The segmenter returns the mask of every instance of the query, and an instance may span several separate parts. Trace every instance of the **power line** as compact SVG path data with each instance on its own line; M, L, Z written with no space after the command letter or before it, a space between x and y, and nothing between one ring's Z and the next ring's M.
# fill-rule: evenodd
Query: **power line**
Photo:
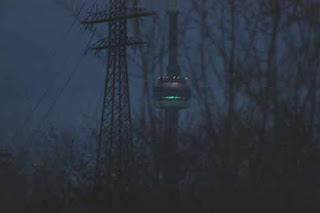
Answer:
M61 90L59 94L54 101L47 112L44 117L47 118L50 113L55 106L69 84L70 83L73 76L78 69L85 55L84 53L80 58L74 69L70 74L68 77L68 78ZM88 42L86 46L86 50L87 48L91 42L95 34L95 31L94 31L91 36L91 37Z
M85 0L82 5L79 11L74 19L74 20L68 29L63 37L66 39L67 37L70 33L75 24L79 17L81 13L84 8L85 4L87 0ZM51 80L45 90L43 94L40 98L36 105L35 106L32 111L32 115L34 113L36 109L37 109L44 99L48 92L50 87L51 86L53 81L57 79L51 79ZM57 47L56 49L55 47L52 53L51 57L55 56ZM66 63L69 57L63 62L62 66L64 66ZM62 72L61 70L56 76L56 77L59 76L60 72L61 74Z
M70 83L73 76L78 69L80 64L81 64L82 60L84 57L84 56L83 54L80 58L80 59L77 64L73 71L72 71L68 77L68 78L61 90L59 94L54 101L53 104L52 104L47 112L44 117L47 118L50 113L55 106L69 84Z
M54 80L56 80L56 78L52 79L51 79L47 85L48 85L44 91L41 96L32 109L30 116L26 118L21 127L20 129L17 125L14 135L12 137L12 141L14 141L19 134L18 133L19 129L20 130L22 131L30 120L31 120L34 113L41 104L45 98ZM79 17L84 7L87 0L85 0L78 13L76 17L74 17L74 20L64 35L62 35L60 40L62 40L64 38L65 40L70 33L75 24ZM49 57L51 58L55 55L57 51L57 47L54 47ZM65 65L69 57L67 58L66 58L62 65L63 66ZM55 76L57 77L63 71L61 71ZM50 65L50 62L49 63Z
M48 85L50 86L47 86L44 92L40 98L37 103L34 107L32 111L32 115L34 113L41 103L42 103L46 96L52 83L52 80L50 84ZM64 66L68 60L69 58L69 57L65 59L61 67L65 67ZM56 74L57 77L61 72L59 72L57 76Z

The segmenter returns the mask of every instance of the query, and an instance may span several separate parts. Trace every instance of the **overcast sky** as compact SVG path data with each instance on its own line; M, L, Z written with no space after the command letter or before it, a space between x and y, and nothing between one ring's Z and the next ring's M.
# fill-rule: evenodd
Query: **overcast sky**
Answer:
M56 123L60 125L76 125L82 121L83 113L97 120L101 110L101 102L103 87L104 67L102 62L90 56L82 58L83 50L90 36L77 24L72 28L71 33L66 33L73 21L72 15L49 0L0 0L0 76L0 142L10 142L15 134L19 134L21 128L35 128L49 122ZM81 60L80 66L72 77L70 82L47 118L45 116L67 80L69 75L75 68ZM145 0L145 6L165 15L165 1L157 1ZM46 96L33 113L34 108L46 90ZM137 102L137 94L133 89L131 93L133 102ZM130 78L131 83L137 79Z

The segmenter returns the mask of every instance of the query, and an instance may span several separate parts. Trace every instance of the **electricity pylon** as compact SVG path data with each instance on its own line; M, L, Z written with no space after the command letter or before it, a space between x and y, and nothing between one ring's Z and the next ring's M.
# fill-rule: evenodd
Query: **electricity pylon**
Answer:
M127 8L127 0L109 0L110 5L109 10L89 12L87 18L81 22L86 26L99 24L108 23L108 37L96 42L88 47L89 50L93 50L96 53L103 50L107 50L107 58L106 62L107 70L105 80L105 84L100 132L98 144L96 171L96 186L102 189L110 190L113 192L123 191L130 182L132 177L132 172L134 164L134 160L132 136L130 106L130 101L127 59L127 47L144 43L139 40L127 37L127 20L129 19L152 15L154 13L138 8Z

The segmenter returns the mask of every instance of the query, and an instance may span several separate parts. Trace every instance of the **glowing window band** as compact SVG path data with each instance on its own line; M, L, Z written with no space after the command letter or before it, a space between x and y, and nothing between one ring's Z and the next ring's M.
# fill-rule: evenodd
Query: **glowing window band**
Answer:
M163 97L162 98L162 99L169 100L180 100L184 98L180 96L165 96Z

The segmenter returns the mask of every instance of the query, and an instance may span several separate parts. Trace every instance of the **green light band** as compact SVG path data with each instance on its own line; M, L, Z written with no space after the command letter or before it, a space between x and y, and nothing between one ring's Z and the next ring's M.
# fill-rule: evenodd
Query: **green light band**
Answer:
M163 97L162 98L162 99L169 100L179 100L184 98L180 96L165 96Z

